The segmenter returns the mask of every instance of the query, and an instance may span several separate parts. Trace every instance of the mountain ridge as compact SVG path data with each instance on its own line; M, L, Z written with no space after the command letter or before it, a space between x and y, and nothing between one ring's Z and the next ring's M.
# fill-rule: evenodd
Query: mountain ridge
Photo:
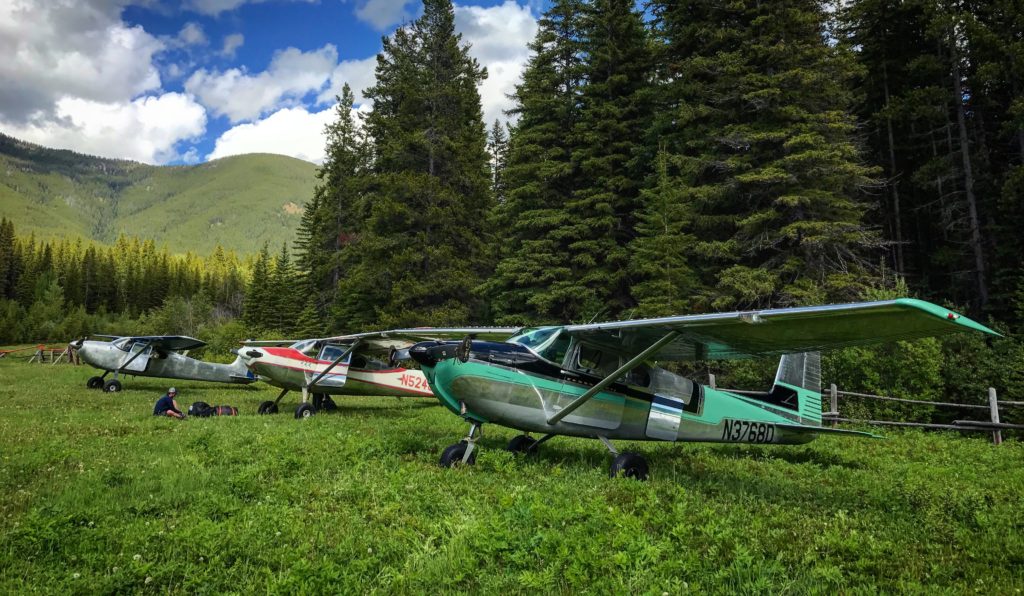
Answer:
M242 254L256 252L265 243L273 248L292 241L305 203L312 195L317 165L293 157L263 153L230 156L195 165L154 166L133 161L98 157L28 143L0 133L0 215L12 220L21 234L33 233L40 238L70 237L112 243L120 233L153 239L173 252L211 253L218 244Z

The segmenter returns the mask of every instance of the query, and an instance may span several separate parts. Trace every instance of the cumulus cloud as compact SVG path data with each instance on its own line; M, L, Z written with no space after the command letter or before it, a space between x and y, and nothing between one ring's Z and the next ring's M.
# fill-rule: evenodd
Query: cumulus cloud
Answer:
M54 117L58 102L64 97L74 97L97 102L118 102L161 87L160 76L152 61L154 55L164 48L163 43L137 26L129 27L120 20L121 7L113 0L55 0L47 2L34 2L23 0L7 0L0 3L0 67L0 120L24 125L31 120L42 122Z
M257 4L268 0L188 0L184 5L186 9L206 15L215 17L224 12L232 11L245 4ZM315 2L318 0L291 0L294 1Z
M491 7L469 6L455 6L456 30L463 35L463 40L471 44L470 54L487 67L488 77L479 88L485 121L488 125L496 119L505 120L503 112L511 107L512 103L506 96L514 91L515 85L520 79L529 58L528 43L535 37L537 30L536 19L528 6L522 6L511 0L506 0L503 4Z
M209 42L201 26L194 22L188 22L181 30L178 35L178 39L180 43L186 46L199 45L205 45Z
M200 69L193 73L185 83L185 89L194 95L216 115L225 115L234 123L254 119L276 108L297 103L308 93L318 93L325 87L337 63L338 54L335 46L328 44L321 49L307 52L292 48L276 52L268 69L256 75L251 75L243 68L232 68L223 72Z
M332 102L336 96L340 96L344 84L348 83L354 95L355 104L359 105L365 102L363 91L375 83L376 55L357 60L347 60L340 62L331 74L329 87L319 94L317 102L321 104Z
M455 5L455 28L471 46L470 52L488 71L488 77L479 88L485 120L488 125L496 119L505 120L504 111L512 106L507 95L513 92L529 58L528 44L537 34L537 21L529 6L519 4L513 0L507 0L502 4L490 7ZM340 94L343 84L348 82L353 91L357 106L365 101L361 92L375 83L376 55L358 60L346 60L339 63L330 76L330 84L317 98L319 103L327 103Z
M231 34L224 37L222 50L219 53L224 57L233 58L238 48L244 44L244 35L240 33L234 33L236 34Z
M190 97L180 93L166 93L161 95L141 97L129 102L100 102L79 98L63 98L56 103L56 119L19 125L1 122L6 132L16 137L51 147L74 150L83 153L160 164L181 159L188 159L194 152L180 155L176 149L177 143L196 138L205 132L206 111Z
M364 0L357 7L355 11L357 18L370 24L378 30L383 30L395 24L411 18L413 14L408 5L412 4L419 5L413 0Z
M335 120L335 108L331 107L319 112L311 112L301 107L280 109L264 119L254 122L237 125L223 133L218 139L212 152L206 158L215 159L232 155L259 152L282 154L321 164L324 158L325 140L323 132L326 125Z

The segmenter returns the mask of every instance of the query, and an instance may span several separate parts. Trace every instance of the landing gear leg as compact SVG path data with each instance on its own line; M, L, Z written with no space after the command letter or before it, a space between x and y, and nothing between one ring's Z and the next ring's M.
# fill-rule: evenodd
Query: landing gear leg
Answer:
M631 452L624 452L620 453L608 439L602 435L598 437L609 451L615 456L611 465L609 473L611 478L621 477L632 478L643 481L648 479L649 467L644 457L637 453Z
M468 435L463 440L446 448L442 454L439 462L442 467L450 468L459 465L473 465L476 459L475 446L476 441L482 436L482 424L474 421L472 421Z

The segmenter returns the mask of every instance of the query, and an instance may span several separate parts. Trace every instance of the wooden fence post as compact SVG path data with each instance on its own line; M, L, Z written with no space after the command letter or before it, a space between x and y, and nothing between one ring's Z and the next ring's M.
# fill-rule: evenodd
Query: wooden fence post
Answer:
M836 383L830 383L830 412L833 417L832 424L831 423L832 428L836 428L837 424L835 417L838 417L839 413L838 408L838 393Z
M713 373L709 373L709 385L712 389L716 389L716 379L714 374Z
M998 425L1000 422L996 389L992 387L988 387L988 395L990 410L991 422ZM997 429L992 431L992 436L993 444L998 445L1002 443L1001 430Z

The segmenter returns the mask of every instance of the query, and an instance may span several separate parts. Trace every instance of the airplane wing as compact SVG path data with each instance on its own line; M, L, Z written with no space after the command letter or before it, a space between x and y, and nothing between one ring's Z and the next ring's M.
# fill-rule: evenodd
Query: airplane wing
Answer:
M476 327L436 328L424 327L370 332L324 338L320 341L341 344L349 344L357 340L361 342L361 351L389 351L392 347L403 349L423 341L461 339L467 336L482 340L499 341L507 339L520 331L521 327Z
M652 355L651 359L674 360L734 359L826 350L889 341L914 339L965 331L975 331L994 335L998 333L958 313L925 301L905 298L895 300L846 304L679 316L637 320L566 326L564 330L582 342L630 357L639 354L672 332L678 333Z
M207 345L206 342L193 338L185 336L128 336L133 340L150 344L154 347L168 351L180 351L196 349Z

